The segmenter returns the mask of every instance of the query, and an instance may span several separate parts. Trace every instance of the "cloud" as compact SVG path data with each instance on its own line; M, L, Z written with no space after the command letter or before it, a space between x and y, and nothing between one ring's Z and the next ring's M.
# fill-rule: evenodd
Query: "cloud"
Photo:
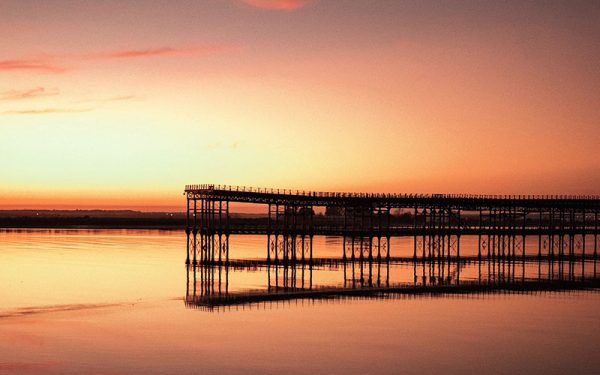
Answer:
M191 47L163 47L140 49L121 50L97 53L94 53L86 56L85 58L99 60L108 59L106 60L115 59L125 59L149 57L162 56L185 55L205 54L217 52L230 48L231 46L216 44L210 45Z
M266 9L291 11L302 7L306 5L313 0L240 0L247 4L256 7Z
M145 96L141 96L132 94L127 94L125 95L118 95L106 97L101 97L91 98L76 100L72 102L73 104L82 105L86 104L89 105L102 104L115 102L119 102L139 100L143 100Z
M92 108L47 108L43 109L38 109L16 110L12 110L1 112L0 113L4 115L36 115L41 114L64 113L74 113L87 112L92 111Z
M105 102L126 101L132 100L139 99L139 97L135 95L120 95L122 96L117 96L106 98L101 101Z
M36 88L24 90L13 90L2 92L0 92L0 100L18 100L34 98L38 97L51 96L58 95L60 90L54 89L49 90L43 87L36 87Z
M40 60L0 60L0 71L24 70L28 70L39 71L50 73L61 73L67 70L62 67L52 64L48 61Z
M0 60L0 72L5 71L22 70L37 71L49 73L61 73L67 70L54 62L73 62L89 60L113 60L163 56L190 55L216 53L238 47L235 46L223 44L206 44L208 45L185 47L172 47L168 46L137 49L120 50L103 52L97 52L84 55L53 55L52 57L24 59Z

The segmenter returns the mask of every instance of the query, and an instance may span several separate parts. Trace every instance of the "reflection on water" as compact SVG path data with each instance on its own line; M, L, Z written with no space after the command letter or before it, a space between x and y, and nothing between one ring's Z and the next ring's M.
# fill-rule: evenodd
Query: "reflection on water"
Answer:
M185 233L149 231L0 231L0 374L288 374L376 374L553 373L597 374L600 367L597 344L600 333L600 304L594 260L542 259L541 263L530 257L499 261L477 260L477 239L464 237L461 247L462 260L423 262L393 259L388 262L340 262L342 238L315 237L313 263L267 264L257 257L266 255L263 236L231 236L232 256L229 265L185 268ZM412 257L413 243L406 238L392 240L393 257ZM535 237L526 248L535 256Z
M595 291L600 285L597 275L597 260L549 259L506 259L484 260L479 259L424 261L346 261L334 258L321 258L308 262L298 262L274 263L257 260L242 260L186 267L186 306L211 310L215 308L237 305L288 300L304 299L391 298L401 295L476 294L507 292L524 292L586 290ZM240 275L249 273L261 277L264 284L254 288L244 287L243 283L236 283Z

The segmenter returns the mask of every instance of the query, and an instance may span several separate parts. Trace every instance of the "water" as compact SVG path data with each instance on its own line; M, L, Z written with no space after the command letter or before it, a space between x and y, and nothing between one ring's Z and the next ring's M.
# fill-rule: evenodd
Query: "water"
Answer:
M152 231L25 230L0 232L0 374L65 374L264 373L316 374L479 373L599 373L598 343L600 336L600 294L593 290L577 290L495 293L426 294L402 293L383 299L373 295L339 297L334 293L318 299L298 299L207 307L205 298L227 295L263 295L301 290L328 291L349 288L403 287L430 285L468 285L484 281L529 285L537 280L576 281L594 279L598 269L593 261L575 261L568 264L523 262L503 263L473 262L413 265L408 263L368 266L340 266L267 267L242 261L236 267L187 270L184 264L186 240L184 233ZM261 236L232 237L229 252L233 259L252 259L265 255L266 239ZM341 254L340 238L315 238L315 257L333 257ZM392 244L392 255L412 255L412 242L405 238ZM468 238L461 245L461 254L473 253L474 240Z

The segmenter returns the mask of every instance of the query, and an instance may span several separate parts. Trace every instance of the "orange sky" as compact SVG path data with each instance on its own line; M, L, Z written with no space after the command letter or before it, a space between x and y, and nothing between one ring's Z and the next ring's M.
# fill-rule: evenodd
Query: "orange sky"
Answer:
M0 165L0 208L90 208L183 209L183 186L192 182L345 191L517 194L600 194L600 104L600 3L587 1L501 2L453 2L253 0L177 1L18 1L0 1Z

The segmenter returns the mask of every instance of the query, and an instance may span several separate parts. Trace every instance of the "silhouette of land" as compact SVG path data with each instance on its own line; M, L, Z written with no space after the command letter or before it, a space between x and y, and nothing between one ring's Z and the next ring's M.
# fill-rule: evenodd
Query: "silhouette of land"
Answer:
M180 229L185 223L185 214L176 212L145 212L129 210L5 210L0 212L0 227L5 228L73 228L124 229Z
M0 228L47 228L86 229L148 229L171 230L180 230L186 226L186 212L147 212L130 210L28 210L0 210ZM266 215L246 213L232 213L232 220L239 225L256 225L266 222Z

